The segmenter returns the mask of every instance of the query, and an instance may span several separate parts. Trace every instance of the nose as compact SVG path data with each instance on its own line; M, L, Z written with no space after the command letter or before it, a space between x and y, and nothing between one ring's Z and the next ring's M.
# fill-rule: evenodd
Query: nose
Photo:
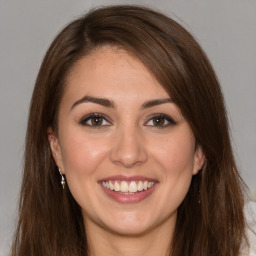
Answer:
M120 129L118 132L117 131L113 140L113 144L110 156L112 162L118 165L121 165L126 168L131 168L135 166L140 165L147 161L148 156L147 153L145 143L143 143L143 135L138 131L136 131L136 129L127 128L125 129Z

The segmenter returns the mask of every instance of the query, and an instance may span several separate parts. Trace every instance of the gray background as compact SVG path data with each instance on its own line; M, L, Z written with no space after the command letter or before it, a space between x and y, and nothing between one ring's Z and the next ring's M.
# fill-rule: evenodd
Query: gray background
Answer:
M196 37L208 55L216 71L222 86L229 114L234 150L241 173L246 182L254 192L256 188L256 169L255 165L256 151L256 52L256 0L156 0L125 1L83 0L44 0L40 1L32 0L0 0L0 115L1 119L0 150L0 256L6 255L10 243L15 221L15 215L22 171L22 160L28 108L34 82L42 59L50 43L58 31L68 22L93 7L110 4L143 4L161 11L176 19Z

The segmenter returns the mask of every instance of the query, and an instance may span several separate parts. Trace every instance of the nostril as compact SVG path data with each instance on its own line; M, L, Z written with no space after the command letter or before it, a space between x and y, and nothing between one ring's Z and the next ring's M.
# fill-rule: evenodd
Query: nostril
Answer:
M122 165L127 168L133 167L133 166L144 163L147 159L147 155L146 148L137 140L133 137L133 138L127 136L121 138L120 141L116 141L111 151L110 157L112 162L116 164Z

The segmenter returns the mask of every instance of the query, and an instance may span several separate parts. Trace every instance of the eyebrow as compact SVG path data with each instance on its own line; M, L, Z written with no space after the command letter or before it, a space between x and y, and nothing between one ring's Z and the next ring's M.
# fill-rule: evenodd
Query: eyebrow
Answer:
M70 111L76 106L83 103L93 103L98 104L105 107L110 108L116 108L116 107L115 103L111 100L105 98L101 98L89 96L85 95L87 96L85 96L73 103L72 107L71 107ZM173 100L169 98L165 98L163 99L156 99L147 101L142 104L141 109L146 109L155 106L167 103L173 103Z
M173 103L173 100L170 98L166 98L162 99L158 99L146 101L145 104L144 102L141 108L143 109L150 108L154 106L155 106L167 103Z
M71 110L76 106L82 103L86 103L88 102L97 104L101 105L105 107L112 108L116 108L116 107L113 101L110 100L105 98L100 98L88 96L85 96L75 102L74 103L71 108Z

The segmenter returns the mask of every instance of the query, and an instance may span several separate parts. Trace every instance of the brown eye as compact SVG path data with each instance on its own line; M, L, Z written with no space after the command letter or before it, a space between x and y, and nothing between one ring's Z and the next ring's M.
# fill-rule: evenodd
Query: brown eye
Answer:
M177 124L176 123L171 117L165 114L154 114L152 118L148 120L145 124L147 126L151 126L156 127L163 128L173 125Z
M154 126L164 126L166 123L166 119L165 119L162 117L156 117L152 119Z
M106 119L103 115L95 114L91 114L82 119L80 123L81 123L81 125L93 127L98 127L96 128L103 126L107 126L111 125Z
M95 126L99 126L102 125L103 122L103 118L101 117L94 116L96 117L92 117L91 120L91 125Z

